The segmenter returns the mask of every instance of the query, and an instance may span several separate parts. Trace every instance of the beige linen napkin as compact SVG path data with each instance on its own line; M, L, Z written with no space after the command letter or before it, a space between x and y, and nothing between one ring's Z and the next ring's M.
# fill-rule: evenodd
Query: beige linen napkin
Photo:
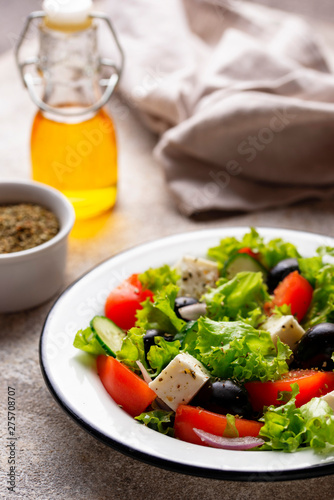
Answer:
M308 26L296 17L246 2L223 0L169 0L165 3L154 0L129 0L125 3L109 0L108 8L126 54L126 65L120 88L129 105L137 110L148 127L160 136L154 154L163 166L168 184L180 211L188 215L214 211L256 210L285 204L307 198L328 198L334 196L334 78L329 72L318 41Z

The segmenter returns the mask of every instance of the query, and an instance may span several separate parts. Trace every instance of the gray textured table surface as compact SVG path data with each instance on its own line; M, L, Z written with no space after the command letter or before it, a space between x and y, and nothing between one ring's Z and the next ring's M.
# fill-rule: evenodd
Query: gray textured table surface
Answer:
M1 369L0 400L0 461L1 465L0 498L83 500L121 500L132 498L136 500L204 498L208 500L226 498L241 500L274 498L280 500L291 498L295 500L334 499L334 476L282 483L241 483L206 479L188 476L156 468L123 455L98 442L75 424L60 408L49 393L41 376L38 357L38 343L44 319L51 306L50 302L30 311L0 316L0 365ZM228 227L244 225L279 227L311 231L334 236L334 202L309 202L282 209L243 215L236 215L209 222L197 222L185 219L176 212L165 186L160 167L152 160L151 151L155 140L130 111L122 115L114 109L114 117L119 135L120 169L119 201L113 213L101 221L101 226L94 236L71 236L65 286L96 264L122 250L142 242L168 235L208 227ZM0 85L2 128L0 143L1 157L0 178L29 178L29 134L34 110L26 93L21 87L11 55L7 53L0 60ZM17 414L17 463L20 474L17 479L16 493L9 493L6 488L7 454L5 446L7 385L16 388ZM331 44L332 28L323 33Z

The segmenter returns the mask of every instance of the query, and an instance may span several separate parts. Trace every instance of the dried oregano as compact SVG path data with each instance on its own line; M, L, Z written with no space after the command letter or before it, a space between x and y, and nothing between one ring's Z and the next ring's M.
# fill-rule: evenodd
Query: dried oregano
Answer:
M59 231L59 222L56 216L50 210L35 204L21 203L17 204L0 205L0 253L11 253L26 250L37 246L48 241L56 235Z

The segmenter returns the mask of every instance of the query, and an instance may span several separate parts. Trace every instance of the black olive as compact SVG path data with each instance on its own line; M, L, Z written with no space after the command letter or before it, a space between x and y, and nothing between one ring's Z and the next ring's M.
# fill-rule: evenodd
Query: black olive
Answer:
M159 336L164 338L164 340L168 341L172 341L174 337L174 335L167 333L162 330L154 329L150 329L148 330L147 330L143 338L144 345L145 357L147 357L147 355L151 347L151 346L155 345L155 337Z
M281 261L269 271L267 278L267 284L269 293L273 293L273 292L280 282L289 274L294 271L299 271L298 261L294 258L289 258Z
M205 384L193 399L190 404L196 406L200 406L210 411L221 414L229 414L242 416L247 418L251 417L253 412L252 409L247 391L242 387L230 380L223 380Z
M294 365L299 368L305 369L314 368L320 368L326 371L332 371L334 368L334 363L331 358L334 351L334 323L320 323L306 331L306 332L298 343L294 357Z
M198 300L194 298L190 297L178 297L175 299L174 310L178 318L183 319L180 314L179 311L181 308L187 306L198 303Z

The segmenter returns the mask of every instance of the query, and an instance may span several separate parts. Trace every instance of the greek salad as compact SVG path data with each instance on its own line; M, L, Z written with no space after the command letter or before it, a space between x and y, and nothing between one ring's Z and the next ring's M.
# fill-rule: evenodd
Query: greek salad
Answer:
M315 256L306 258L301 256L294 245L279 238L265 242L256 229L252 229L240 239L229 237L222 239L218 245L209 249L205 258L189 255L180 256L179 262L131 275L109 294L105 304L104 316L94 316L86 329L77 331L74 346L95 356L98 374L105 389L118 405L141 424L172 437L199 445L238 450L281 450L290 452L309 447L320 453L334 448L334 280L333 247L319 247Z

